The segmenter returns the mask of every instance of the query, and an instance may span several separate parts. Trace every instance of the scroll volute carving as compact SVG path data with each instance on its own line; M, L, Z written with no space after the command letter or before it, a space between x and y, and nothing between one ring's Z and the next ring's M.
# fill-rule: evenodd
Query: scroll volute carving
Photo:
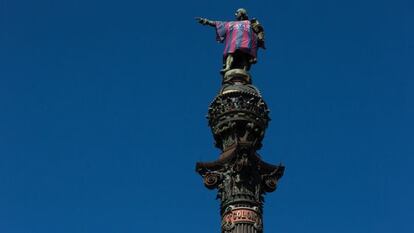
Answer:
M263 187L265 192L272 192L276 190L277 185L277 181L276 177L265 177L264 179L264 183Z
M213 172L209 172L205 174L203 178L204 178L204 185L209 189L213 189L217 188L220 182L221 182L222 176L220 174Z

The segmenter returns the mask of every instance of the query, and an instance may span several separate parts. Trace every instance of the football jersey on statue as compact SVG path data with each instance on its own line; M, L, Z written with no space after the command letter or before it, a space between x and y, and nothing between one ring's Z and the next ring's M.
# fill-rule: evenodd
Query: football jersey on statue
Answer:
M256 34L253 30L250 20L244 20L242 21L232 21L228 22L222 21L215 21L216 35L217 41L226 43L225 44L223 55L225 58L227 54L235 53L238 50L242 52L247 53L254 57L258 56L257 55L257 38Z

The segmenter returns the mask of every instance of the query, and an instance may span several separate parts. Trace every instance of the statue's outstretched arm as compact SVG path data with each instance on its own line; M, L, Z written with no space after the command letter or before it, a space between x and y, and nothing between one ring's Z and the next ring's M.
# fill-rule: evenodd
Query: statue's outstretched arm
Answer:
M208 25L214 27L215 27L215 25L214 21L209 20L205 18L199 17L195 17L195 18L200 24L204 25Z

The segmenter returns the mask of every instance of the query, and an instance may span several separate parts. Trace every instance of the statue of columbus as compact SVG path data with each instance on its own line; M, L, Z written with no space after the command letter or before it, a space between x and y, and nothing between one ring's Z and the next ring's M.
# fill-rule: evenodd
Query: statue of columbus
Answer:
M220 73L224 74L231 69L242 69L246 71L250 70L251 64L255 64L257 61L257 51L259 47L265 49L264 38L264 30L257 19L248 19L247 11L241 7L235 12L236 21L214 21L204 18L196 17L196 20L203 25L208 25L216 28L216 38L218 42L225 43L223 55L223 68Z

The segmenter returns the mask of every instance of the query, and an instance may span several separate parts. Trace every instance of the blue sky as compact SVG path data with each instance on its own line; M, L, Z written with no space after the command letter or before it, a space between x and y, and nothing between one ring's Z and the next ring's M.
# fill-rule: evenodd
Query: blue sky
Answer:
M213 28L198 25L194 20L195 16L231 21L236 8L246 7L251 17L257 17L266 29L267 51L259 51L259 61L252 69L254 83L261 91L271 111L271 121L260 154L269 163L283 162L287 168L277 191L266 196L264 220L266 232L293 233L305 232L319 233L414 232L413 214L414 112L414 2L409 0L287 1L95 1L91 0L49 1L0 0L0 233L49 233L219 232L219 203L215 199L215 192L205 189L200 178L194 171L195 162L214 160L219 156L205 118L208 105L219 89L222 45L216 43Z

